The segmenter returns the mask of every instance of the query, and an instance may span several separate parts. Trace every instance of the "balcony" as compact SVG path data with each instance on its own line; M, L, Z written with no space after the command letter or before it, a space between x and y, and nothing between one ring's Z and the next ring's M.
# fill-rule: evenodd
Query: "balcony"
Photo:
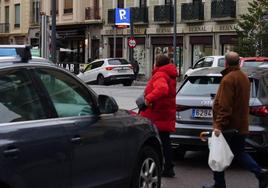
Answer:
M133 21L134 25L136 23L148 23L148 7L132 7L131 9L131 13L133 16Z
M169 5L158 5L154 7L154 21L157 22L168 23L172 23L173 21L173 6Z
M236 18L236 2L233 0L227 0L225 1L212 1L211 4L211 18L214 20L228 20Z
M182 3L181 18L182 22L190 23L195 22L202 22L204 19L204 4L200 2L188 3Z
M0 23L0 33L9 33L9 23Z
M95 8L90 7L86 7L85 10L85 20L98 20L102 19L100 17L99 11L94 9Z

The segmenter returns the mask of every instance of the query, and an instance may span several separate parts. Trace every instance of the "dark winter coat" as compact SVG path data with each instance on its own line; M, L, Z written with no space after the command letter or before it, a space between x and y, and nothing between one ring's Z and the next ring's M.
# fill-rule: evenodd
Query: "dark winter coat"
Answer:
M236 67L230 67L222 71L223 77L213 104L213 127L222 130L222 131L230 129L234 129L238 130L240 134L247 134L248 130L249 122L248 123L249 115L249 107L250 87L250 83L248 77L242 72L238 66Z

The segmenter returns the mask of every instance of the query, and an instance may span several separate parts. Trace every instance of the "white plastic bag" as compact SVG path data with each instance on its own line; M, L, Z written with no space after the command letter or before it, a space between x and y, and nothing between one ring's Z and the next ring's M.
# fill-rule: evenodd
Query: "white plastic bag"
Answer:
M208 139L209 149L210 150L209 154L209 158L208 163L210 167L213 171L221 172L225 170L231 163L233 159L234 156L231 150L222 133L217 137L213 131L211 138Z

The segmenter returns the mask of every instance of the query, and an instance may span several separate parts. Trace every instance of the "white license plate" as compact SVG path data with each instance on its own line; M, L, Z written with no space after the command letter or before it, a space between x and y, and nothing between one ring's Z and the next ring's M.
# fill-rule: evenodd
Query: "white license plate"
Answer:
M192 117L197 118L212 118L212 110L210 109L193 109L192 113Z

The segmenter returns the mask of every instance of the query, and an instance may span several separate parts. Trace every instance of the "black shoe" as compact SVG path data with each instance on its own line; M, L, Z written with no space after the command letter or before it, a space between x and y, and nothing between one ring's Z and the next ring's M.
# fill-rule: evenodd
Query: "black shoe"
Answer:
M175 173L173 168L171 168L167 170L163 170L162 175L162 177L170 177L171 178L175 176Z
M259 188L267 188L268 186L268 170L263 170L258 177L259 181Z
M219 185L213 184L215 185L206 186L202 186L202 188L226 188L226 185Z

